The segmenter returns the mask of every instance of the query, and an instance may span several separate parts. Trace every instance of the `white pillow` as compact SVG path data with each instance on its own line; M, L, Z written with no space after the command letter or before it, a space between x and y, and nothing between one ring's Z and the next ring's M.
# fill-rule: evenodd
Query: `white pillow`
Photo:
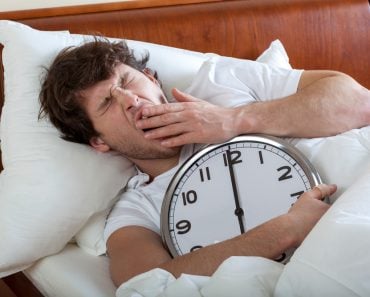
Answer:
M269 65L283 68L290 69L292 68L289 62L289 58L282 43L281 44L280 40L275 40L270 44L269 48L264 51L256 60L256 61L269 64Z
M3 58L5 85L5 99L0 128L2 154L4 170L0 175L0 251L0 278L23 269L42 257L59 252L74 235L78 245L93 255L102 255L106 250L102 235L106 216L116 199L118 192L135 172L132 164L122 157L114 154L100 154L87 146L67 142L61 139L56 129L46 120L37 121L39 106L38 97L43 67L47 67L62 48L72 45L78 45L87 40L87 36L70 34L66 31L60 32L39 31L19 23L8 21L0 21L0 42L4 45ZM165 92L169 95L172 87L184 89L190 84L192 78L208 55L164 46L135 41L128 41L128 45L140 55L145 50L149 50L151 57L148 66L158 71ZM262 56L265 62L278 63L282 67L290 67L285 51L280 42L276 40ZM176 64L176 72L172 66Z
M3 53L5 100L0 124L1 146L4 169L0 175L0 277L22 270L40 258L60 251L65 245L79 231L76 240L80 245L93 254L100 254L105 252L102 234L105 216L115 200L116 195L135 171L131 163L122 157L114 154L99 154L88 146L67 142L61 139L56 129L47 120L37 121L39 108L38 95L44 66L48 66L60 50L66 46L82 44L87 38L81 35L71 35L67 32L48 32L36 30L16 22L0 21L0 41L4 46ZM130 41L129 46L140 51L145 48L149 50L152 58L149 66L159 70L159 75L166 83L163 88L168 92L170 85L182 88L186 86L205 58L203 54L141 42ZM171 71L173 64L177 66L175 71Z

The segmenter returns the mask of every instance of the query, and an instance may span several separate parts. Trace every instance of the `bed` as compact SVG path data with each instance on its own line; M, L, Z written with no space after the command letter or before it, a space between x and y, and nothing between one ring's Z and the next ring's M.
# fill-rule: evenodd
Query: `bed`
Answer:
M4 45L0 84L2 112L0 136L3 162L0 184L1 276L18 296L39 296L115 296L116 289L109 277L108 259L104 254L100 233L104 218L114 202L123 179L111 180L111 175L128 176L132 173L132 166L115 155L96 161L97 156L87 149L74 146L62 151L53 146L64 147L49 123L43 123L41 134L34 134L35 109L28 115L34 118L18 130L17 123L11 122L10 110L21 112L28 107L25 96L35 96L40 77L32 77L32 84L27 80L30 69L38 69L53 57L59 48L86 40L84 35L98 33L108 37L129 39L136 51L150 50L153 68L159 67L166 91L174 85L184 89L209 53L244 59L263 59L302 69L330 69L344 72L352 76L366 88L370 88L370 8L367 0L246 0L242 1L182 1L173 1L131 1L127 3L83 6L67 8L0 13L0 19L16 21L2 24ZM370 227L370 170L370 132L366 127L328 139L309 140L301 142L299 147L323 174L325 181L340 184L335 205L297 252L295 260L284 268L259 260L247 263L234 259L224 265L202 292L203 296L273 296L305 296L370 296L370 261L368 253L370 243L366 235ZM206 281L203 277L184 276L165 296L196 296ZM264 274L234 278L234 282L223 285L224 291L220 289L221 280L227 278L236 266L247 271L256 271L265 265L276 275L274 283ZM155 289L144 283L144 277L134 285L131 293L116 293L120 296L156 296ZM9 158L16 149L29 146L35 151L35 139L42 143L42 150L50 146L55 150L47 157L39 153L36 159L23 151ZM74 199L67 207L59 202L66 191L72 193ZM84 189L70 182L82 176L90 188ZM91 181L98 179L107 183L104 189L95 187ZM24 94L20 93L19 85L32 88ZM90 172L103 171L108 170L106 174L91 176ZM10 97L14 94L24 100L11 102ZM58 183L49 181L57 170ZM171 72L174 64L180 72L175 75ZM38 289L25 287L28 280ZM23 61L29 68L17 65L18 60ZM247 284L238 291L238 281ZM33 209L37 204L38 208L31 216L28 210ZM19 135L10 141L14 129ZM66 168L66 163L71 164L80 168ZM59 217L64 210L72 215ZM86 206L86 198L90 198L90 207ZM40 169L42 161L49 165ZM43 135L50 135L50 139L43 140ZM147 287L147 293L137 289ZM354 204L350 197L358 197ZM37 172L31 165L37 163ZM190 287L195 291L186 291ZM102 195L110 197L101 199Z

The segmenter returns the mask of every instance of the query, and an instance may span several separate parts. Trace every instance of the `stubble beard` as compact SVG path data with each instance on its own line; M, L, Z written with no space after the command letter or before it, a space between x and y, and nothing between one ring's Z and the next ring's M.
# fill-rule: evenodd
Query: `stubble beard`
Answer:
M180 147L171 148L167 148L159 145L142 145L142 146L132 143L127 143L123 145L121 144L117 145L117 147L113 149L119 152L124 156L132 160L136 159L140 160L167 159L176 156L180 151Z

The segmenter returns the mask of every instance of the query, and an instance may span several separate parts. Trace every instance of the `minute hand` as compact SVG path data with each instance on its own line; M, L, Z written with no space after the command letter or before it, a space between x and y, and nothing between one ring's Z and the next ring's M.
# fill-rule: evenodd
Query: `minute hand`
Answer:
M240 227L240 232L243 233L245 232L244 224L243 220L244 212L240 205L239 197L237 187L236 188L235 176L233 166L233 162L231 156L231 151L227 149L226 153L227 157L227 161L229 169L230 176L233 190L234 197L236 208L234 213L238 218L239 225Z

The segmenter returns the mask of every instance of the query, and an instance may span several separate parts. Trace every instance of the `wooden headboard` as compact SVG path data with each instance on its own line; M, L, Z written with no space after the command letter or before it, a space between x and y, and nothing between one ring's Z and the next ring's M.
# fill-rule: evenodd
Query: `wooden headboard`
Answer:
M365 86L370 89L370 10L368 0L286 0L202 1L194 1L199 3L153 7L143 7L145 3L154 2L139 0L140 8L121 9L116 5L99 12L91 12L91 6L80 6L78 10L49 10L49 15L44 11L24 11L8 13L0 13L0 19L13 19L41 30L69 30L73 33L100 33L107 36L134 39L204 52L215 52L222 55L253 59L257 57L273 39L280 39L286 48L293 67L307 69L331 69L344 72L352 76ZM0 105L3 98L3 71L0 71ZM157 2L165 4L165 0Z

